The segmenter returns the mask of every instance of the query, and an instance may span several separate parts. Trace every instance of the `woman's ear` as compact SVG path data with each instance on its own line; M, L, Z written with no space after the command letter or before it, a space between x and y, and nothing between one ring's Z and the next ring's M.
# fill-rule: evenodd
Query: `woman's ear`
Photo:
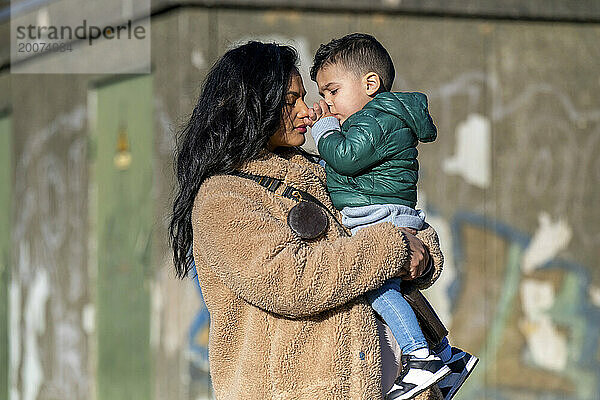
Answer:
M381 82L380 78L378 74L374 72L369 72L363 76L362 82L365 88L367 96L373 96L378 93L378 92L381 87Z

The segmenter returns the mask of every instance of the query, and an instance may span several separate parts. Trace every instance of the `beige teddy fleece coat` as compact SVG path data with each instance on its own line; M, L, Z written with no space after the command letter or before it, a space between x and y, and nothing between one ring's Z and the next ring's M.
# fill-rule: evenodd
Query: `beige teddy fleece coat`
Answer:
M331 220L325 236L311 241L304 241L294 234L286 222L287 213L296 204L293 200L276 195L253 181L236 176L218 175L209 178L201 185L192 212L194 258L205 302L210 314L209 358L212 383L218 400L254 399L367 400L382 399L381 376L381 351L374 312L362 295L400 272L409 261L406 237L389 222L362 229L353 237L346 237L342 228ZM293 148L275 153L263 150L258 158L246 163L240 171L275 177L316 197L341 220L341 214L333 207L326 189L324 168L308 160ZM437 270L432 281L436 279L443 265L436 233L429 228L418 235L429 248ZM420 395L419 399L441 399L436 387Z

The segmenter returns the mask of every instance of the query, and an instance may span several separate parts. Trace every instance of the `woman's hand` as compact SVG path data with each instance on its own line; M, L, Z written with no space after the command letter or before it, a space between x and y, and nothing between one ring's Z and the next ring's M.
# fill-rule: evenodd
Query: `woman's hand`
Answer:
M410 267L399 277L405 280L412 280L421 276L426 270L429 264L429 252L427 248L420 239L419 239L412 233L416 233L415 229L404 228L400 228L409 242L409 249L411 257L410 260Z

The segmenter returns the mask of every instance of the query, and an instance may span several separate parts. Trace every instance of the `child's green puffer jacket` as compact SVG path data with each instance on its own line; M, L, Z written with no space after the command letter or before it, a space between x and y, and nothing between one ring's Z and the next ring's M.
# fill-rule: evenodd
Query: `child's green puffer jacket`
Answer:
M318 149L321 156L326 162L327 185L333 203L338 210L348 206L360 206L391 203L404 205L415 208L417 199L416 186L418 178L417 142L433 142L437 136L437 130L428 111L427 98L424 94L416 92L385 92L377 95L359 111L348 118L341 126L341 132L327 133L319 140Z

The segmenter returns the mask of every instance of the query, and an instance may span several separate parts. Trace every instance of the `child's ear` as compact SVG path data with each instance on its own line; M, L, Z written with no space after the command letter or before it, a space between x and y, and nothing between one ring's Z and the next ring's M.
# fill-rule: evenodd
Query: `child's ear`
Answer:
M364 75L362 81L368 96L374 96L378 92L381 87L381 82L380 78L378 74L374 72L369 72Z

